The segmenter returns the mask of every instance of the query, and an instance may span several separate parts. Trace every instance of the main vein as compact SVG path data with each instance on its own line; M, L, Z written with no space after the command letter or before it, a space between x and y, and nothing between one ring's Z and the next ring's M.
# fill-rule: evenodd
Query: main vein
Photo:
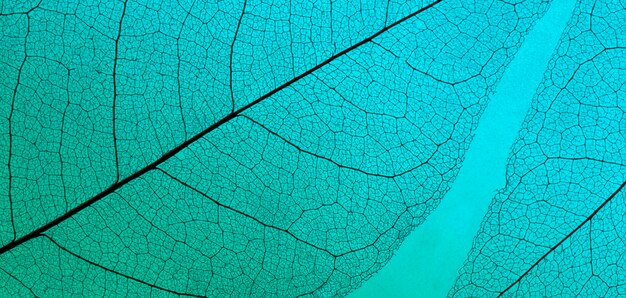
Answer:
M329 64L335 60L351 52L384 33L442 2L444 0L437 0L423 7L416 11L383 28L372 35L330 57L321 63L288 81L276 88L244 106L232 112L202 131L161 156L160 158L131 175L112 185L103 191L86 201L70 210L66 213L35 230L15 240L0 248L0 255L1 255L26 242L40 235L68 219L134 180L148 172L155 169L161 164L202 138L209 133L238 116L245 111L258 104L277 93L299 81L317 70Z

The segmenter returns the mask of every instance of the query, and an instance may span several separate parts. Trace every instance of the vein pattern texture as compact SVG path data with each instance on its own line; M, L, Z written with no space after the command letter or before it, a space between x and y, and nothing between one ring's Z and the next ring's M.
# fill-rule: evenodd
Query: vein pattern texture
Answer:
M413 227L418 226L437 205L455 177L489 95L529 28L546 10L548 2L536 0L511 3L500 1L375 1L322 3L305 1L180 1L40 1L0 1L0 71L4 74L0 86L1 141L0 246L0 295L39 296L240 296L277 297L345 295L381 268Z

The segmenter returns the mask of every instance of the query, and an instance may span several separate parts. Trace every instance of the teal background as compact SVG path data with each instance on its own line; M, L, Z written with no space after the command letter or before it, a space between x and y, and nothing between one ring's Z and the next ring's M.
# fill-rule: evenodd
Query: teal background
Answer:
M457 280L449 295L454 297L483 296L522 297L621 297L626 295L625 281L624 202L626 142L624 114L626 110L625 89L626 67L625 60L626 32L620 29L626 25L626 12L623 1L577 1L573 12L527 114L508 161L506 174L507 184L494 198L490 205Z

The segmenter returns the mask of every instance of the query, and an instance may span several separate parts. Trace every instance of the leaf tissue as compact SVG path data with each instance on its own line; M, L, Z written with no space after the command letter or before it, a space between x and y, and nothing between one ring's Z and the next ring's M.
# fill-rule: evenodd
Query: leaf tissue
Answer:
M144 296L251 297L344 296L384 266L409 232L426 220L452 185L490 95L533 23L545 13L550 1L297 1L39 1L0 1L0 267L0 296ZM545 253L608 197L616 198L573 234L567 245L580 247L576 259L590 266L590 279L610 286L620 282L602 277L619 268L619 255L597 260L591 256L608 240L619 240L619 230L605 228L611 222L619 223L619 195L611 196L622 182L622 116L623 40L615 38L624 19L615 4L582 2L568 36L562 43L511 158L509 187L496 200L475 243L489 249L474 249L453 294L476 296L513 281L508 264L523 271L522 262ZM512 234L525 227L542 232L534 236ZM542 282L529 275L511 287ZM541 265L534 274L555 274L549 265ZM560 205L552 201L563 195L579 196ZM515 238L493 247L488 239ZM498 260L501 253L513 255L504 264ZM538 174L559 171L546 178Z

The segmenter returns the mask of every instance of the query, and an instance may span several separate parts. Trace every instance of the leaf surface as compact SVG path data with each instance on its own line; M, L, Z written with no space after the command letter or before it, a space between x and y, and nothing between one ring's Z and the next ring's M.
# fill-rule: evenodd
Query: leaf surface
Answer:
M0 273L3 294L43 296L122 295L254 296L345 295L386 263L405 236L435 208L457 173L487 98L530 26L547 9L544 1L525 1L520 3L443 1L409 3L379 2L288 3L238 2L129 2L10 2L0 4L2 72L8 74L1 83L2 105L2 182Z

